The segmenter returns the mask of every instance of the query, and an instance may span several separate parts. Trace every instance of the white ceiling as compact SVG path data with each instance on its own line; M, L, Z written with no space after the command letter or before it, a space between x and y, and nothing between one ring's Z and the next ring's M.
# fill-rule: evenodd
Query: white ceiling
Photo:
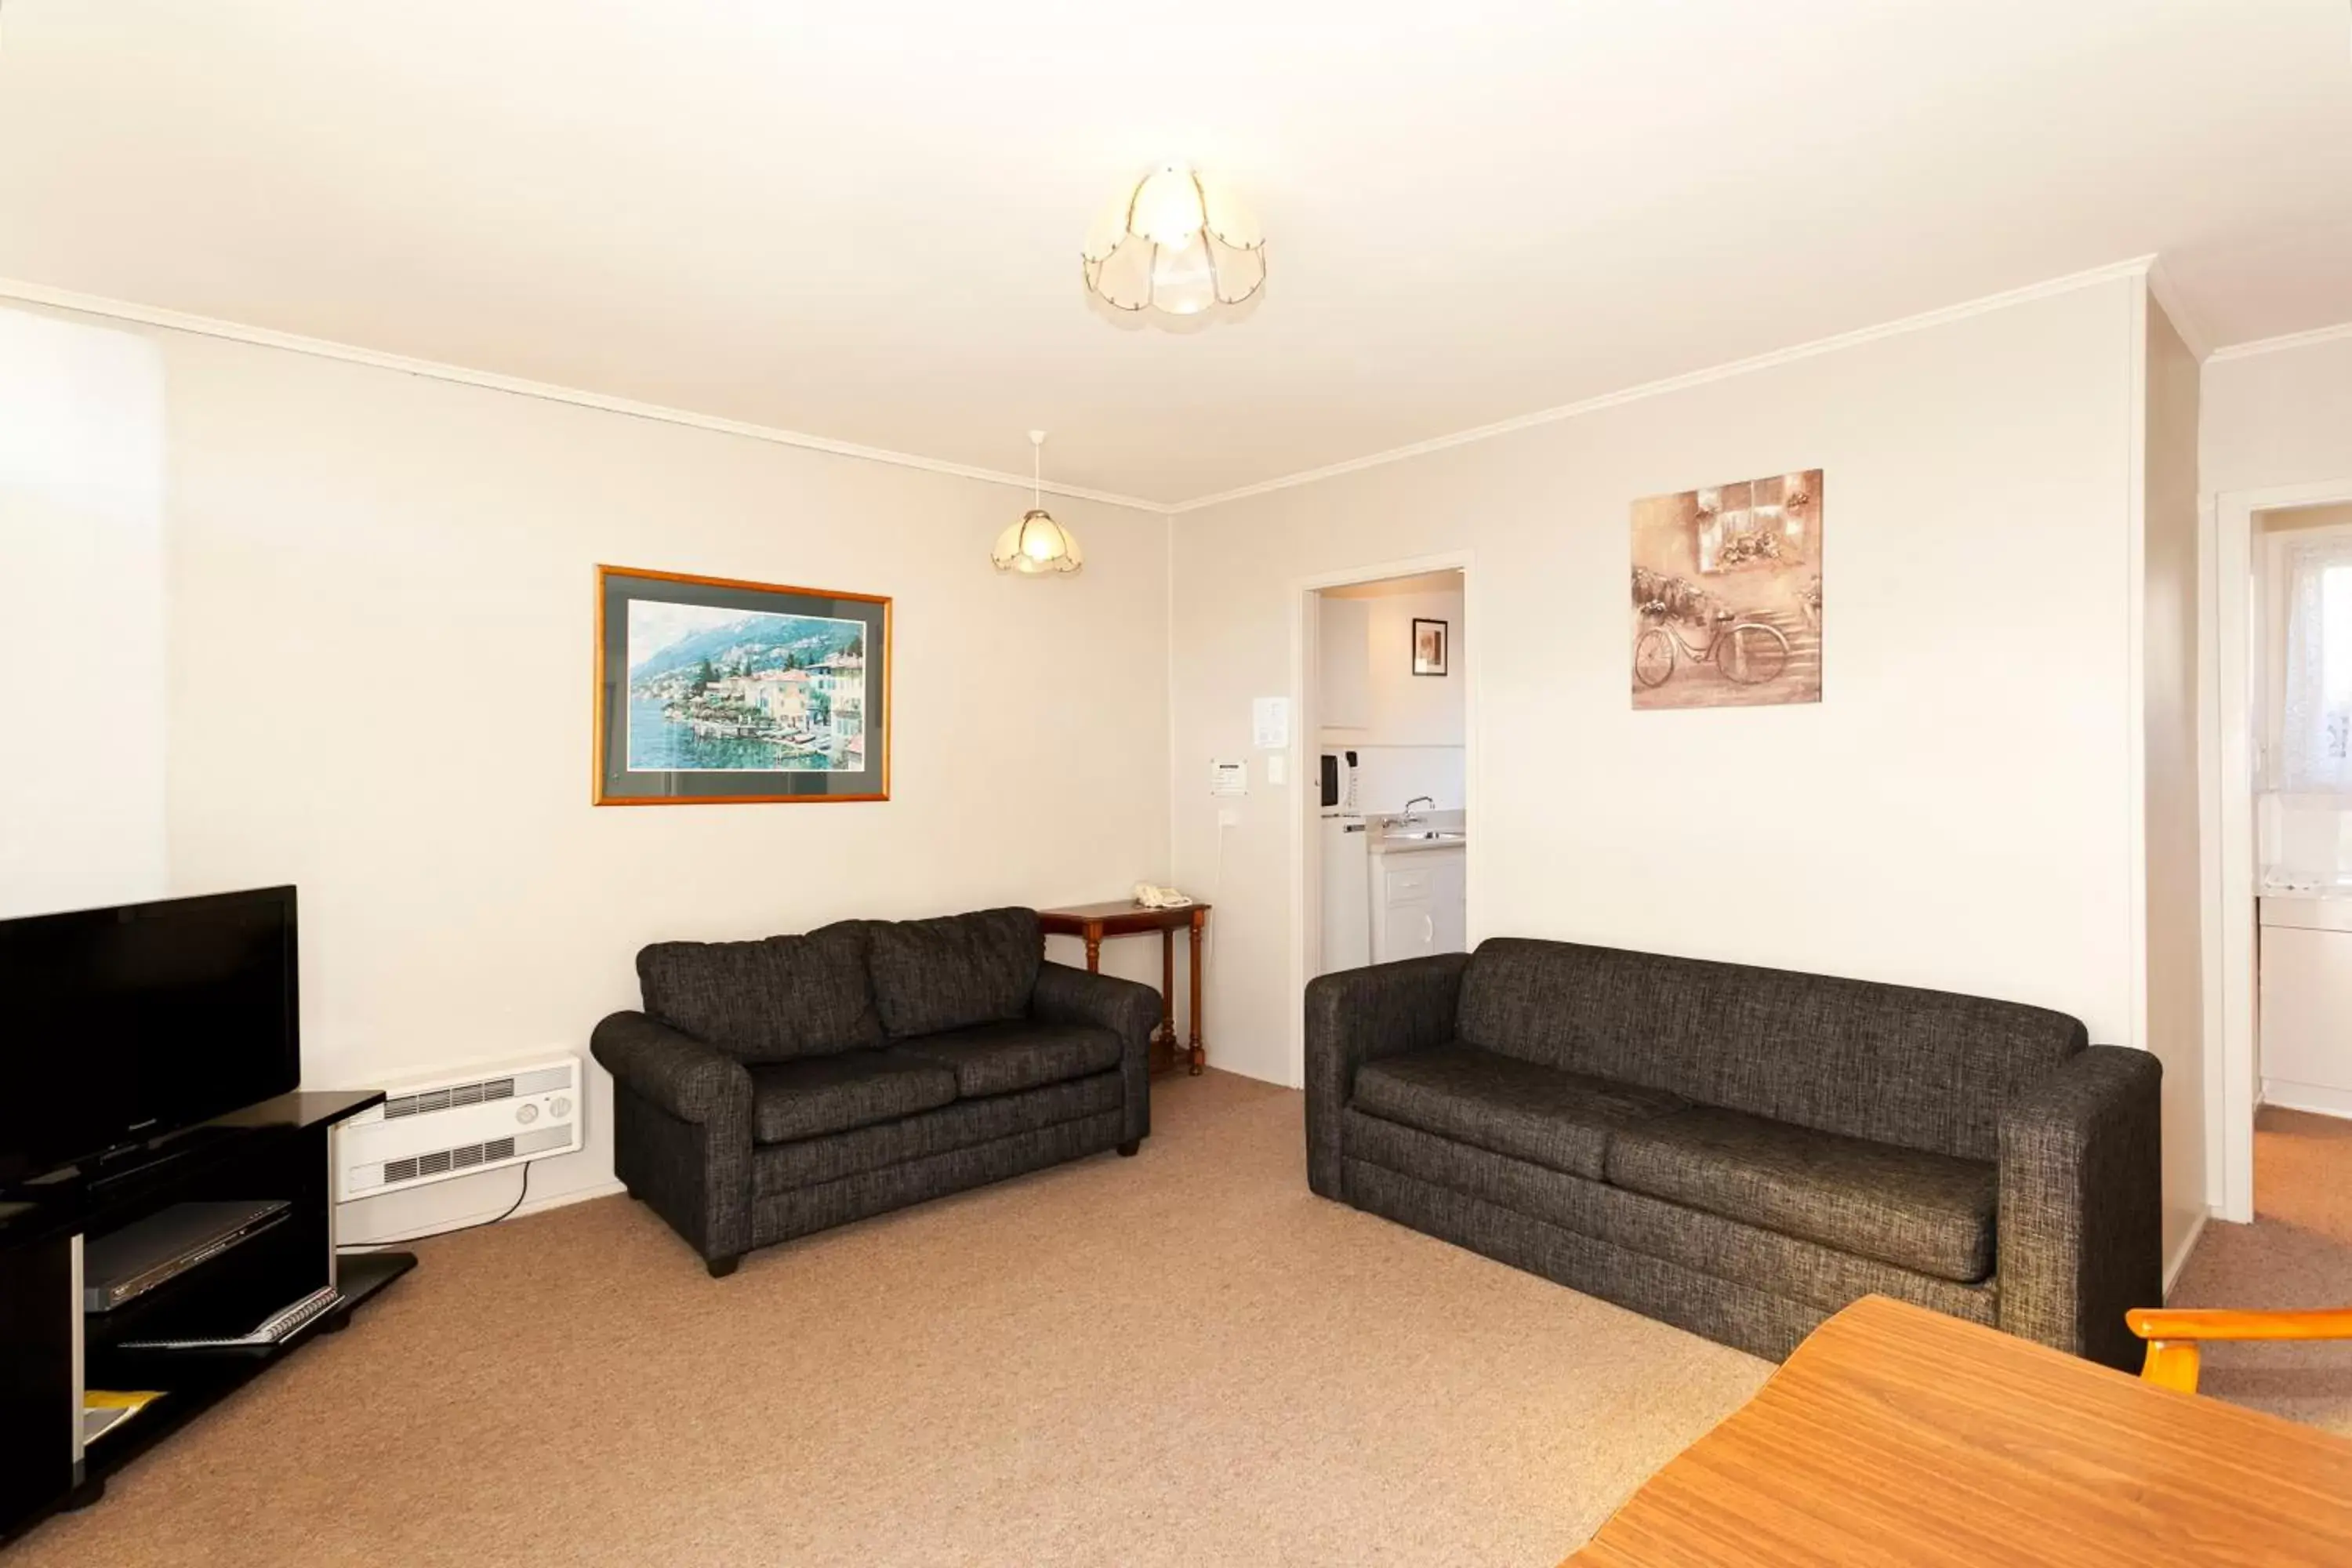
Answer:
M1028 427L1048 427L1051 477L1164 503L1223 490L2153 252L2211 347L2352 321L2352 25L2345 0L1551 0L1524 4L1176 0L1156 5L665 0L8 0L0 19L0 277L997 469L1025 468ZM1270 232L1271 283L1244 313L1184 331L1108 319L1082 293L1077 243L1118 182L1171 153L1218 170L1254 203Z

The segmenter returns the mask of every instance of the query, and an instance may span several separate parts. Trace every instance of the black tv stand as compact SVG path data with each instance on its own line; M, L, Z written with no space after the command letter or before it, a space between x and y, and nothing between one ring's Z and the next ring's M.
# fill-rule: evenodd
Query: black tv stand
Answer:
M276 1097L142 1150L0 1197L0 1543L54 1511L86 1506L101 1497L108 1477L317 1336L344 1328L353 1310L415 1265L412 1253L336 1254L331 1134L335 1124L382 1101L380 1091L293 1093ZM289 1217L105 1314L83 1312L81 1263L88 1242L183 1201L273 1198L289 1203ZM239 1336L279 1310L330 1284L340 1291L336 1305L278 1344L185 1350L135 1349L127 1341ZM81 1440L83 1393L89 1390L160 1391L162 1396L85 1447Z

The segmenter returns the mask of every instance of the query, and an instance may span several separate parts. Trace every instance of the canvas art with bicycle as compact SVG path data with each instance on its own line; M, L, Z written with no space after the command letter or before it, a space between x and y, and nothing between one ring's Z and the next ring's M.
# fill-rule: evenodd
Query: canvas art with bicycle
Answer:
M1633 519L1633 702L1636 710L1818 702L1822 695L1822 470L1816 469L1643 499L1634 504Z

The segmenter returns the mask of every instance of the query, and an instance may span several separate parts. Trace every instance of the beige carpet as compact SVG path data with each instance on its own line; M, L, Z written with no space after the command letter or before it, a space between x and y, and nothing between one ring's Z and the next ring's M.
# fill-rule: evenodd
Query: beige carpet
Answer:
M2172 1294L2173 1305L2274 1308L2352 1306L2352 1121L2268 1108L2258 1113L2256 1138L2256 1221L2251 1226L2210 1223ZM2208 1350L2200 1389L2207 1394L2352 1436L2352 1342L2220 1345Z
M1585 1539L1623 1496L1758 1387L1769 1369L1759 1362L1307 1194L1298 1094L1218 1073L1155 1084L1155 1135L1133 1161L1106 1155L752 1255L734 1279L717 1282L648 1210L614 1197L423 1245L421 1268L357 1318L119 1476L99 1507L47 1522L0 1559L6 1566L188 1564L839 1564L878 1565L1442 1564L1548 1568Z

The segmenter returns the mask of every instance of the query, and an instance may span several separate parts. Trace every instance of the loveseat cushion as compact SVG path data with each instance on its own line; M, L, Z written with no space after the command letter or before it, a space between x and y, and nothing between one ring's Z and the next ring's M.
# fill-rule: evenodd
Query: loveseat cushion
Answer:
M1714 1107L1695 1107L1621 1130L1611 1142L1606 1159L1606 1179L1617 1186L1952 1281L1973 1282L1990 1275L1994 1258L1996 1171L1992 1163L1831 1134Z
M1034 910L1007 908L913 921L867 922L869 968L881 1020L890 1036L901 1037L929 1035L983 1023L1018 1018L1026 1013L1042 958L1042 934Z
M1118 1066L1123 1053L1119 1036L1108 1028L1018 1019L980 1025L902 1041L898 1050L936 1063L953 1073L959 1098L971 1099L1013 1092L1077 1079Z
M1682 1108L1688 1103L1673 1095L1560 1070L1459 1045L1376 1059L1359 1070L1352 1102L1356 1109L1407 1126L1597 1181L1602 1178L1607 1149L1614 1131Z
M760 1144L778 1143L867 1126L948 1105L957 1098L954 1074L933 1061L888 1048L814 1057L753 1066L753 1138Z
M878 1047L886 1042L867 978L866 931L860 922L840 922L808 933L747 942L654 943L641 950L636 958L646 1013L748 1062L783 1060Z

